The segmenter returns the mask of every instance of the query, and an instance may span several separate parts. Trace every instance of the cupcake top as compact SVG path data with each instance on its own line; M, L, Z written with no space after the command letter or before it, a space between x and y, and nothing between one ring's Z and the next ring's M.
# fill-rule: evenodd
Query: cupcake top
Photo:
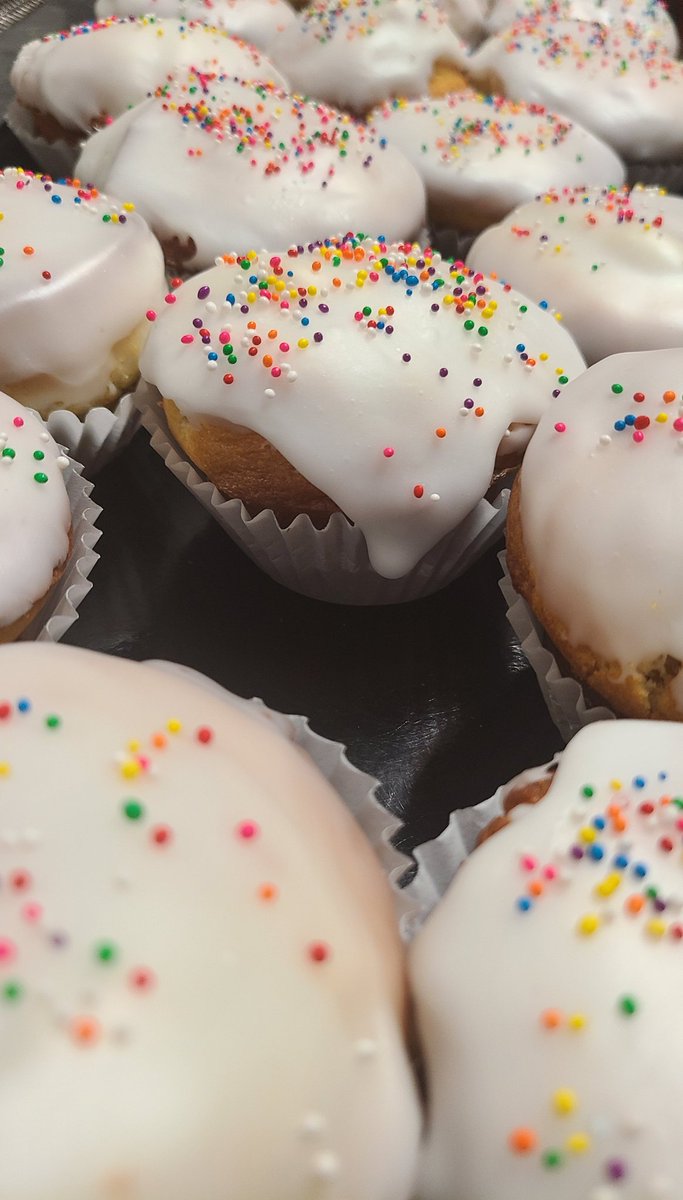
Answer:
M683 63L673 60L658 42L638 28L618 26L611 28L588 22L540 17L521 21L506 32L491 39L471 58L470 72L474 80L489 90L500 91L513 99L541 103L582 123L628 158L650 160L676 158L683 149Z
M449 26L446 13L431 0L319 0L315 0L300 13L297 22L275 38L270 46L273 60L286 75L295 90L361 114L391 95L419 96L427 93L435 63L445 62L461 68L466 59L465 47Z
M285 28L295 20L295 12L285 0L95 0L95 16L100 19L112 15L126 16L131 15L140 16L151 14L162 17L178 17L188 20L206 22L244 39L254 45L266 49L275 34Z
M678 1117L681 1096L678 1004L683 978L683 947L680 796L683 792L683 736L672 723L602 721L583 729L564 751L548 794L536 805L515 808L512 822L474 852L412 946L412 978L427 1065L431 1118L418 1194L426 1200L575 1200L674 1200L683 1193L683 1154Z
M375 132L403 151L422 175L430 198L451 199L457 204L473 204L475 216L482 211L488 219L503 216L510 209L552 187L572 187L581 184L607 185L624 183L625 167L612 149L582 127L541 107L465 90L439 99L393 100L372 112L368 121Z
M400 577L470 513L489 488L498 449L511 423L534 423L568 379L583 371L583 361L571 338L552 317L515 292L417 245L392 246L360 236L356 239L308 246L277 253L227 255L220 265L184 284L152 331L141 364L142 375L192 421L225 420L249 427L270 442L301 474L335 502L364 533L373 569L390 579Z
M156 668L61 646L31 644L0 649L2 737L0 779L3 806L0 995L5 1071L0 1082L0 1112L6 1139L3 1172L6 1187L30 1200L135 1196L142 1200L201 1197L239 1196L299 1200L304 1196L406 1200L411 1192L419 1118L401 1031L404 990L402 954L389 887L356 823L306 757L272 726L189 681Z
M283 246L363 226L377 228L391 238L414 236L424 222L425 190L416 170L398 150L384 145L344 114L266 86L247 85L225 77L200 77L187 73L168 82L149 100L90 138L76 167L81 177L133 199L172 256L197 269L209 266L230 247Z
M490 32L499 32L506 29L523 18L538 15L543 19L550 17L595 22L607 26L626 26L631 30L641 31L647 39L659 41L666 50L675 55L678 49L679 41L675 25L662 0L494 0L487 19L487 25Z
M0 291L0 386L8 390L33 379L51 380L51 387L41 388L46 409L58 397L57 406L81 407L99 393L106 400L114 345L144 323L146 309L157 306L166 291L161 247L131 203L112 201L91 188L61 183L18 169L8 169L0 173L1 252ZM32 404L40 398L31 394Z
M10 79L18 100L27 107L51 114L66 129L87 132L96 124L101 124L141 101L167 78L169 72L189 67L208 72L218 71L244 79L267 80L286 87L286 82L268 59L254 48L220 30L197 22L145 16L140 18L111 18L85 23L29 43L22 48L11 70Z
M70 505L62 473L69 463L38 417L0 391L0 563L0 640L4 628L17 622L50 590L56 572L68 555L71 520Z
M521 474L520 521L526 555L546 611L552 613L572 645L588 647L606 661L622 664L622 679L631 671L670 679L670 692L679 710L683 712L683 563L673 551L683 496L683 349L613 355L594 365L560 397L542 419L528 447Z
M470 251L469 260L478 270L497 271L500 277L513 283L537 301L559 310L589 362L622 350L645 350L680 345L683 338L683 198L666 195L661 189L637 187L631 190L591 189L550 193L517 209L496 226L482 233Z

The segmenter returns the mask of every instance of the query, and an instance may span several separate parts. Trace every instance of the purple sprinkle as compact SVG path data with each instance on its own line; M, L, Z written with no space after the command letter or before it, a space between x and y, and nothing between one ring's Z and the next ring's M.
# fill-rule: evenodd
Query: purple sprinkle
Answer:
M431 306L431 312L435 312L439 311L439 305L435 303L434 302Z
M210 292L210 287L206 285L199 287L197 294L198 299L202 300L209 296Z
M481 386L482 382L481 378L475 378L473 381L473 386L477 387Z
M464 407L468 409L470 409L474 407L474 402L472 398L466 398L464 401Z
M448 373L448 369L444 367L442 367L439 371L439 375L443 378L447 377Z
M407 363L411 361L411 355L408 353L404 353L402 357L403 361Z
M322 342L323 338L323 334L320 332L316 332L314 335L314 341L317 343Z
M198 329L202 327L203 323L201 319L197 317L193 319L192 324L194 327Z
M552 394L553 398L559 397L560 393L560 389L553 389Z
M319 311L323 313L328 313L329 311L329 306L326 304L322 303L317 307L319 307Z
M606 1165L606 1174L608 1179L615 1182L623 1180L626 1177L627 1171L626 1163L620 1159L610 1159Z
M584 853L583 849L580 846L576 845L571 848L571 854L574 859L579 860L583 859Z

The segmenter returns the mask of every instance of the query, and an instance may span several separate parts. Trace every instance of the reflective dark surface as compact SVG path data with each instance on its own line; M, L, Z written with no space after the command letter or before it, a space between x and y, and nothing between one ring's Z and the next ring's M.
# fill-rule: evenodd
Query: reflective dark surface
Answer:
M383 780L385 802L406 822L400 843L405 850L435 835L445 826L451 809L477 803L518 770L549 759L560 744L532 674L508 626L497 580L501 572L494 549L466 575L436 596L405 606L369 609L329 605L303 598L278 586L251 564L162 464L142 431L123 455L97 476L94 497L102 506L100 560L92 574L94 586L66 640L76 645L137 659L164 658L190 665L243 696L260 695L272 708L307 714L317 732L346 743L351 761ZM85 4L49 4L3 36L0 47L3 84L16 47L33 35L88 15ZM5 127L0 127L0 163L32 166Z

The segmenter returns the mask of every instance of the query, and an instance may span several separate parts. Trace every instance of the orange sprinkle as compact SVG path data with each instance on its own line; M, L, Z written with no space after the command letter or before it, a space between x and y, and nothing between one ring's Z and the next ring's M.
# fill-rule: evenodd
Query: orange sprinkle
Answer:
M151 740L154 747L158 749L162 749L166 747L167 743L167 738L163 733L159 732L153 735Z
M634 915L638 914L643 909L645 902L644 896L635 894L627 898L625 904L626 910L630 913Z
M663 393L663 399L665 403L672 403L676 398L676 394L673 390L668 390Z
M315 271L319 271L321 268L322 264L318 260L314 260L312 264L312 269Z
M484 415L485 409L482 407L478 407L474 409L475 416L480 417Z
M99 1024L95 1018L86 1016L82 1016L74 1019L71 1026L72 1035L75 1040L84 1045L93 1045L98 1041L101 1034L101 1029Z
M541 1024L547 1029L557 1029L562 1023L563 1018L560 1011L555 1009L547 1009L541 1015Z
M278 896L278 890L277 886L271 883L265 883L259 886L258 892L259 898L264 901L274 901Z
M277 336L277 330L272 329L268 331L268 338L272 340L276 338Z
M516 1153L521 1154L525 1154L529 1153L536 1148L538 1140L534 1130L526 1127L522 1127L512 1131L508 1140L510 1148Z
M529 886L529 893L533 896L537 897L542 896L544 889L543 885L541 881L536 880L531 882Z
M438 427L435 431L436 436L443 439L446 435L446 429L442 427Z
M263 355L263 365L267 367L272 366L273 362L273 357L269 354Z
M28 256L33 255L35 251L33 247L29 245L25 245L23 249L23 253Z

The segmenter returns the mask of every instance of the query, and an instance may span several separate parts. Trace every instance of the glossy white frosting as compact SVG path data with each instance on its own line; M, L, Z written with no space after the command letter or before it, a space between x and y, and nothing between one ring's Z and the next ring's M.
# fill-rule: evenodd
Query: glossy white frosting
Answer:
M65 561L68 552L71 517L69 501L62 473L68 462L38 417L0 391L0 628L10 625L26 614L47 592L52 584L54 571ZM0 665L0 689L5 685Z
M162 241L174 236L194 239L196 254L186 265L200 269L213 264L217 256L234 247L270 246L278 248L359 228L380 229L389 239L415 236L424 223L426 193L417 171L397 149L385 147L346 115L273 89L246 85L232 79L199 81L188 75L169 84L158 94L89 139L76 168L79 175L114 193L129 195ZM187 91L198 84L192 96Z
M495 78L509 98L542 104L581 123L628 158L645 160L676 159L683 151L683 63L673 60L660 44L635 27L615 26L611 28L588 22L540 18L523 21L486 42L471 58L470 71L475 82Z
M162 17L176 17L208 23L263 49L267 49L270 42L277 33L295 20L295 13L286 0L95 0L95 16L100 19L112 15L120 16L153 14Z
M542 108L469 91L451 94L441 99L393 100L374 110L368 118L371 129L404 152L420 173L427 189L428 200L438 204L441 211L446 204L453 204L453 224L458 227L458 209L462 206L481 218L481 225L504 216L509 210L549 189L585 185L622 185L626 170L615 152L586 129Z
M431 0L352 0L345 3L327 0L315 0L299 14L298 21L276 37L269 47L272 59L289 80L294 90L360 114L392 95L420 96L427 93L435 62L440 59L461 68L466 60L466 48L449 26L446 14Z
M65 128L89 132L93 120L105 116L115 117L143 99L166 79L169 73L191 67L208 72L220 72L245 79L272 81L279 86L287 86L285 79L259 51L222 31L199 23L152 17L113 18L72 27L66 34L55 34L26 44L19 53L10 73L10 80L19 103L49 113Z
M303 754L261 719L168 672L67 647L31 644L0 650L3 714L1 742L0 1044L4 1066L0 1083L4 1189L23 1200L189 1200L409 1200L420 1119L400 1026L403 996L402 953L388 884L352 818Z
M678 52L679 40L675 25L662 0L494 0L487 18L487 26L490 33L501 32L524 17L537 15L554 17L563 16L572 20L593 21L605 26L624 25L641 29L647 39L655 39L674 56Z
M610 356L591 368L561 396L543 418L529 445L522 472L521 519L525 549L546 607L563 623L573 645L587 645L605 660L621 663L625 675L633 664L650 663L663 654L683 659L683 562L674 550L683 498L683 348ZM678 675L671 688L679 706L683 709L683 679ZM556 423L566 424L566 431L557 433Z
M596 190L549 194L518 208L498 225L483 232L469 251L469 262L481 271L493 271L536 300L560 311L566 325L576 339L589 362L619 351L663 348L683 344L683 198L668 195L653 187L613 193Z
M368 240L360 244L261 255L229 261L185 283L152 331L141 361L142 375L192 421L232 421L257 431L336 504L363 531L374 570L390 579L406 575L425 553L469 514L489 488L499 444L512 423L535 423L561 382L582 372L583 361L570 336L549 316L517 294L414 246L391 247Z
M0 274L0 387L12 393L13 386L38 377L45 378L41 393L47 413L56 394L68 389L65 398L78 409L107 396L113 362L112 347L144 323L146 310L159 305L166 291L162 252L155 238L130 203L113 201L89 190L56 183L20 170L8 169L0 174L0 237L3 249L3 265Z
M514 820L473 853L412 945L411 973L423 1046L426 1051L430 1120L418 1193L423 1200L677 1200L683 1193L683 1146L680 1135L682 1031L678 1015L683 973L680 799L683 792L683 731L674 723L598 722L580 731L564 752L550 790L538 805L516 809ZM509 1138L527 1131L527 1153L515 1152Z
M478 43L486 32L486 5L483 0L439 0L440 5L446 12L449 24L453 31L467 43Z

